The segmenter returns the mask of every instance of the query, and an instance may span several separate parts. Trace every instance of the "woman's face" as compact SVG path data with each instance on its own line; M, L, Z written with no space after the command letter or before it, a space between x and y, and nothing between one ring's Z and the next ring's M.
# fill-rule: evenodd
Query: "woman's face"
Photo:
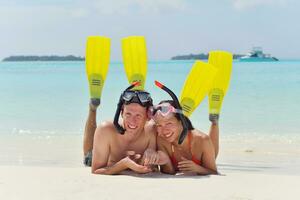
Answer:
M171 143L172 142L177 141L180 133L181 133L182 127L180 121L178 120L177 119L173 113L171 117L165 117L161 115L156 116L155 119L156 126L157 130L158 136Z

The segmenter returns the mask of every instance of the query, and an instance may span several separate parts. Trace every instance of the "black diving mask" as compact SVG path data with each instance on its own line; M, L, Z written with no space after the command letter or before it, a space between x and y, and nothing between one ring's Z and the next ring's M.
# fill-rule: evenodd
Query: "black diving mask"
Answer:
M125 129L119 124L119 118L122 108L122 107L125 103L127 105L131 103L137 103L142 106L147 108L153 105L153 101L151 97L150 93L149 93L145 91L135 90L130 90L133 88L138 85L139 85L139 82L135 82L123 91L120 97L117 108L114 118L114 124L116 128L120 134L124 134L125 133Z
M133 103L137 103L143 106L143 107L147 107L151 105L152 105L152 99L150 93L146 92L147 91L143 91L135 90L137 91L131 90L125 90L121 96L122 96L122 100L123 100L125 104Z

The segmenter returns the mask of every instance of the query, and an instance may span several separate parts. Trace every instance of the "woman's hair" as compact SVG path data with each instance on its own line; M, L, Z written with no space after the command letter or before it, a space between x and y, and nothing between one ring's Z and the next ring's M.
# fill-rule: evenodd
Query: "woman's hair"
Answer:
M192 123L189 118L182 114L185 119L187 123L188 127L187 126L188 130L194 130L194 128L192 124ZM165 103L169 103L171 105L175 108L177 109L181 109L179 108L178 108L173 100L164 100L159 103L160 104ZM181 114L179 113L174 113L177 120L180 121L182 120L180 120L180 116Z

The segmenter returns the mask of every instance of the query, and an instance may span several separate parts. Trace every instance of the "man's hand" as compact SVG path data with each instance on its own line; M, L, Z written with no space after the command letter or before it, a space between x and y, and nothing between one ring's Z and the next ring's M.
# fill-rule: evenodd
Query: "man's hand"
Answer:
M151 172L152 170L148 166L144 166L137 163L137 162L141 157L141 155L139 154L137 154L133 151L128 151L127 153L127 157L126 157L122 159L125 165L130 169L135 172L140 173L142 174Z

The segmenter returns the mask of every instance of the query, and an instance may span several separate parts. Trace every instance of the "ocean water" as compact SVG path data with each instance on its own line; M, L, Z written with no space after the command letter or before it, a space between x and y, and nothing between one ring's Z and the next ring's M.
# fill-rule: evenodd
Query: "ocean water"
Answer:
M89 97L84 62L0 62L0 135L7 134L16 134L20 133L27 134L35 133L40 134L81 134L86 116ZM248 63L234 62L231 83L223 104L220 122L225 134L278 134L282 135L299 133L300 127L300 91L300 61L282 61L278 62L268 62ZM179 95L187 74L191 68L193 61L166 61L162 62L150 62L148 66L148 72L146 88L152 95L156 103L165 98L170 98L153 84L154 80L158 80L165 84ZM112 62L110 67L104 87L97 121L112 119L120 93L127 85L126 78L122 63ZM206 98L192 115L192 119L196 127L207 129L208 125L208 107Z
M31 159L31 163L40 162L38 163L57 162L57 156L62 151L71 158L76 150L76 159L81 159L81 152L77 150L81 147L83 130L87 114L89 98L87 81L84 62L0 62L0 151L7 151L9 155L1 154L0 163L21 163ZM220 121L220 138L230 138L226 141L236 140L242 141L246 139L254 144L260 140L272 140L280 143L300 145L300 91L300 61L290 60L284 60L277 62L260 62L256 63L234 62L231 83L223 104ZM187 74L192 67L193 61L159 61L149 62L146 89L151 93L155 103L170 97L154 85L154 80L159 80L179 95ZM120 92L128 86L124 70L121 62L112 62L107 76L102 95L100 108L97 115L97 122L113 118ZM209 126L207 97L192 115L194 126L207 133ZM53 159L49 161L46 157L48 151L41 154L34 153L37 148L39 152L44 148L52 149Z

